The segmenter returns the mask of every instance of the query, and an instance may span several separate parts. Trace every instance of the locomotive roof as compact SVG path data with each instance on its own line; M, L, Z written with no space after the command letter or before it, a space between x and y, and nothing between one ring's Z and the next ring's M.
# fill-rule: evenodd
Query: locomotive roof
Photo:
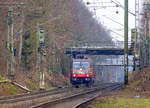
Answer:
M85 59L73 59L73 61L87 61L91 62L93 61L89 58Z

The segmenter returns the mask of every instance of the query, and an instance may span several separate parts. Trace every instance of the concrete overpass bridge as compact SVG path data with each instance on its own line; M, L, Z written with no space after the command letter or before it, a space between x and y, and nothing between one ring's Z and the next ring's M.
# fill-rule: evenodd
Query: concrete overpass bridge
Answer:
M124 42L118 41L120 42L81 42L73 43L75 42L69 43L70 44L66 45L66 49L65 53L67 54L74 55L81 55L79 54L86 55L124 55ZM131 55L132 55L131 45L129 42L129 50L128 54Z

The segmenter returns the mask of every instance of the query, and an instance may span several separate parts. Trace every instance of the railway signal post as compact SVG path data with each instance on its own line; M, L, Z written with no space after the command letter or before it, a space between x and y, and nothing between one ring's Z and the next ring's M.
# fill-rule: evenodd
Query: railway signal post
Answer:
M46 61L44 56L46 56L45 43L45 36L46 32L45 34L45 29L41 28L38 26L37 31L37 71L39 75L39 85L40 89L45 89L45 76L44 71L45 73L45 66L44 68L45 61Z
M14 7L16 8L17 6L17 8L22 6L25 4L22 2L18 3L14 2L15 3L11 2L13 3L6 2L2 3L4 2L1 3L0 1L0 7L7 8L8 8L7 15L7 26L8 30L7 37L7 42L6 46L7 50L7 72L6 74L11 81L13 81L15 78L15 65L14 67L15 63L15 59L14 57L16 54L16 49L14 47L15 43L14 39L15 41L14 29L16 29L14 26L14 19L15 21L14 15L16 14L13 9Z

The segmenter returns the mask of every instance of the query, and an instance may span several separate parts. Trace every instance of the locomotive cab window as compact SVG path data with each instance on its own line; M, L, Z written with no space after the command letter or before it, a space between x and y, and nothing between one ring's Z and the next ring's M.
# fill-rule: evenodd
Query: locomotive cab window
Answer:
M89 68L90 65L89 62L73 62L73 68L81 68L85 69Z
M73 68L80 68L80 62L73 62Z
M89 64L90 66L89 62L81 62L83 68L85 69L89 68Z

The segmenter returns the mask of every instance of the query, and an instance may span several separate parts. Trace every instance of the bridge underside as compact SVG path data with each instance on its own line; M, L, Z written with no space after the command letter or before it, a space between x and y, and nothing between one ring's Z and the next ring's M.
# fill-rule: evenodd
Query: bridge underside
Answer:
M113 49L83 49L77 48L73 49L71 48L67 48L65 52L66 54L75 55L83 54L88 55L124 55L124 49L115 49L117 48ZM132 55L131 49L130 51L129 49L128 55Z

